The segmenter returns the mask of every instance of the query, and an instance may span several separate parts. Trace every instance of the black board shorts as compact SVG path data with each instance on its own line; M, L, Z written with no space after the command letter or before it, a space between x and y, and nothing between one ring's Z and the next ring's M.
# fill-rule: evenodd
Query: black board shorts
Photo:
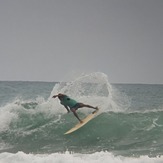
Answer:
M69 109L73 110L73 109L77 110L82 107L83 107L83 103L79 103L75 104L72 108Z

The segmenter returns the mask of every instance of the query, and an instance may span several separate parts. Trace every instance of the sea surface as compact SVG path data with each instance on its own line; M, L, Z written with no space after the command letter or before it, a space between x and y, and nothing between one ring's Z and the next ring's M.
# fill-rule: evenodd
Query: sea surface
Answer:
M163 163L163 85L147 84L110 84L107 74L99 73L82 74L70 81L64 82L41 82L19 81L0 81L0 163L89 163L147 163ZM80 102L99 107L100 109L98 116L92 120L86 125L70 135L64 135L65 132L75 125L78 121L72 113L67 113L66 109L60 104L58 99L53 99L52 96L58 93L64 93ZM93 111L89 108L82 108L76 111L81 119Z

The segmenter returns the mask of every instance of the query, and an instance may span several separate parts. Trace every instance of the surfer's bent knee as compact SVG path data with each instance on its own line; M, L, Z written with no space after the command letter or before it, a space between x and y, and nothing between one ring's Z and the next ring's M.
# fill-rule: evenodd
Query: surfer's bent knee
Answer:
M73 112L76 112L76 109L74 108L70 109L71 111L71 112L75 113Z

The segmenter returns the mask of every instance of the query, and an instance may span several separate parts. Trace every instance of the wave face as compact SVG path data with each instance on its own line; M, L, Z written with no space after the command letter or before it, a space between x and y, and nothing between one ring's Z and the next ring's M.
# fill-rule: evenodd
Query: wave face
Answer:
M127 157L137 157L144 156L144 160L148 160L147 156L153 157L162 155L163 149L163 85L117 84L110 84L106 75L102 73L92 73L83 75L70 82L64 83L23 82L0 82L0 92L1 90L0 101L1 106L0 109L0 149L1 153L0 157L4 158L4 154L11 155L4 152L16 153L16 157L21 156L25 157L25 153L42 154L46 154L50 155L56 153L60 159L60 153L65 153L64 157L70 157L71 153L80 153L79 155L83 157L95 155L104 155L107 153L109 159L113 159L112 153L114 156L121 155ZM64 93L81 102L100 107L100 111L99 115L82 128L73 133L65 136L64 133L78 122L72 113L67 114L66 109L60 105L58 99L52 99L51 97L59 92ZM88 108L82 108L78 110L79 117L83 118L93 110ZM22 153L18 153L18 151L22 151ZM67 155L66 151L70 151Z

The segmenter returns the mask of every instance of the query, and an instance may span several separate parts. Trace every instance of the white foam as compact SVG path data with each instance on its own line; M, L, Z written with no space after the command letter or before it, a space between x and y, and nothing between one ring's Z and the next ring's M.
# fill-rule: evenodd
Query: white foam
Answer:
M7 104L4 106L0 107L0 133L10 129L10 124L18 121L20 116L23 114L25 114L30 117L34 115L40 114L40 113L47 118L53 117L55 115L56 117L56 113L58 114L57 118L61 112L62 114L66 113L66 109L65 111L60 104L56 101L45 101L43 97L38 97L38 98L32 101L30 100L25 101L20 98L16 98L16 100L12 102ZM32 102L36 103L36 104L35 108L31 108L33 107L27 109L23 106L27 104L34 103ZM60 119L60 117L56 119ZM55 102L54 104L52 103Z
M6 130L10 129L9 128L9 126L12 120L16 120L18 117L16 113L11 110L14 110L15 109L15 105L13 104L9 104L4 107L1 107L0 110L0 132Z
M68 152L64 153L42 154L28 154L21 152L19 152L15 154L9 153L1 153L0 156L0 163L30 163L66 163L102 163L100 162L107 163L148 163L162 163L163 161L163 156L159 157L155 157L151 158L147 156L142 156L137 158L131 157L115 156L112 154L108 152L98 152L91 154L82 154L74 153L72 154Z

